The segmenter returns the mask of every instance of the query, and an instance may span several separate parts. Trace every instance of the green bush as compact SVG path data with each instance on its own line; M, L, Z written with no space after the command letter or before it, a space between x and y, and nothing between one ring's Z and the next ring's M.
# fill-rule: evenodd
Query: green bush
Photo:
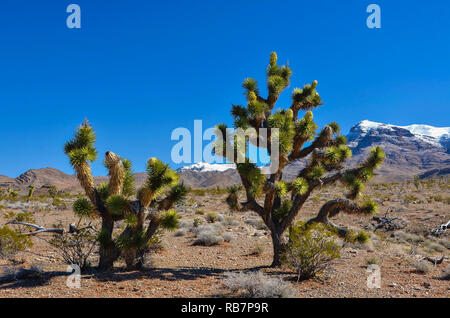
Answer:
M9 259L14 258L17 253L26 249L33 245L30 237L23 234L19 230L14 230L6 226L2 226L4 227L0 227L0 258L4 258Z
M212 211L210 212L208 212L205 217L207 222L209 223L213 223L217 221L218 221L219 217L217 213Z
M298 281L315 277L323 273L328 267L332 259L340 258L340 246L336 243L337 233L322 223L314 223L307 226L303 222L299 222L290 228L289 237L289 242L285 247L282 256L283 263L294 269L297 273Z

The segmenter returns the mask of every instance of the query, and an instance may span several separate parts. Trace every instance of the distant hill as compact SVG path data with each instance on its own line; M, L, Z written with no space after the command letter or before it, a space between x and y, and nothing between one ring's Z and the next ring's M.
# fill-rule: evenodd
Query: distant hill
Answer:
M435 127L426 125L399 126L368 121L364 120L352 127L347 135L348 145L354 154L348 164L354 165L359 163L365 159L368 152L371 148L380 145L386 153L386 160L377 173L374 181L398 181L410 179L417 175L423 178L428 178L444 176L450 176L450 128ZM0 187L4 188L9 187L17 188L23 191L31 185L36 187L36 193L47 193L49 185L54 185L60 190L72 192L82 191L78 181L74 175L70 175L54 168L30 169L16 178L0 175ZM214 188L218 187L223 188L241 182L234 165L225 165L202 163L198 163L177 169L181 180L187 186L198 189ZM305 160L295 162L284 169L284 179L293 179L304 166ZM136 187L142 186L146 179L146 173L135 173ZM108 181L108 176L96 176L95 180L96 184Z

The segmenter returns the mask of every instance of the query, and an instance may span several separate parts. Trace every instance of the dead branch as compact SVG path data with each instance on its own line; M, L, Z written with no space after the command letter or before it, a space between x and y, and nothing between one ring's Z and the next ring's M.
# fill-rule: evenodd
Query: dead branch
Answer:
M437 228L430 231L430 234L438 237L444 233L446 229L450 226L450 221L448 221L448 222L441 225Z

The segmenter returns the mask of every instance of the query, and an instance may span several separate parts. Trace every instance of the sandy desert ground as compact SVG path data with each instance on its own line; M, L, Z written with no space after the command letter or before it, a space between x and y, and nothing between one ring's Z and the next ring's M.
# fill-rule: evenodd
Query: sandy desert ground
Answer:
M122 261L117 262L114 272L98 272L94 268L82 274L80 289L66 287L67 267L57 253L46 241L50 238L50 234L39 235L33 238L34 246L16 256L14 261L0 260L0 297L220 297L229 295L223 284L227 272L260 270L272 276L280 277L291 284L297 297L450 297L448 254L450 247L449 231L438 238L427 235L429 231L450 219L450 180L442 180L383 184L370 184L365 192L380 203L379 217L390 208L389 217L396 217L406 227L393 231L373 230L377 223L368 216L340 215L334 220L336 224L345 225L356 230L366 229L371 235L371 241L366 245L344 244L340 259L334 260L325 275L320 278L297 282L295 273L287 268L270 269L272 252L270 235L261 223L257 215L250 212L231 212L225 202L226 193L210 191L197 191L190 193L184 203L176 207L181 216L179 229L173 232L164 232L161 238L162 247L151 254L144 270L140 271L127 271ZM55 205L50 196L29 201L23 199L0 202L0 224L6 223L8 212L31 211L36 224L50 226L60 223L66 226L77 221L71 210L72 198L62 198ZM311 197L297 219L306 220L315 214L323 203L328 199L340 196L343 189L338 186L321 190ZM196 239L192 224L196 218L205 226L215 227L222 242L212 246L193 245ZM381 288L367 288L368 263L376 263L381 268ZM39 274L31 277L16 275L20 269L39 268ZM209 211L217 212L219 219L213 223L208 223L206 217ZM439 259L444 258L441 264L434 265L423 257ZM91 262L96 265L95 255ZM446 272L447 280L443 279Z

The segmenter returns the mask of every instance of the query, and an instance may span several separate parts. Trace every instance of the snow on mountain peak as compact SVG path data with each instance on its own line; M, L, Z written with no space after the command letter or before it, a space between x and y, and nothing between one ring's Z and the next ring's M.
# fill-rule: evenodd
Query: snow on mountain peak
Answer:
M430 137L436 139L446 138L450 138L450 127L437 127L426 125L418 124L414 124L406 126L403 126L387 124L379 123L367 120L364 120L357 124L357 125L362 131L366 132L372 129L384 128L385 129L391 129L395 128L406 129L414 135L420 135Z
M218 171L222 172L231 169L236 169L236 168L235 164L211 164L204 162L199 162L194 164L182 167L178 169L179 172L184 171L193 170L191 171L203 172Z

